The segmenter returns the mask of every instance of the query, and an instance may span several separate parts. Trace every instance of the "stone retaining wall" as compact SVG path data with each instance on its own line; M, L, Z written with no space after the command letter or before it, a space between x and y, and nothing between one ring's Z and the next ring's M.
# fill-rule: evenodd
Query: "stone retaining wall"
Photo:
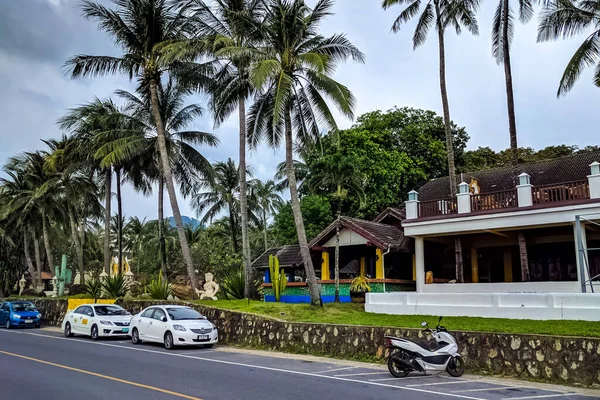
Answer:
M510 376L527 379L535 379L549 382L593 386L600 386L600 339L533 335L516 335L469 332L452 332L459 344L459 350L465 359L467 371ZM331 356L350 359L383 359L385 355L383 336L390 335L415 339L423 337L422 330L302 323L291 323L262 317L255 315L218 309L201 305L186 303L208 317L218 328L221 343L288 352ZM46 300L31 300L36 303L48 323L60 323L66 309L66 301ZM128 300L120 299L116 302L134 314L149 306L168 302Z

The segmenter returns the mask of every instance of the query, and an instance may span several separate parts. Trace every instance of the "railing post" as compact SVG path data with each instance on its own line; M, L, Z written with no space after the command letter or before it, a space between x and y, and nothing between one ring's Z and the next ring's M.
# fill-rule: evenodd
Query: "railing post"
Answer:
M591 170L591 174L587 176L589 185L590 197L592 199L596 199L600 198L600 162L594 161L590 166Z
M519 185L516 186L517 190L518 207L525 207L533 205L533 198L532 189L533 187L530 182L530 175L524 172L519 175Z
M415 219L419 217L419 207L418 192L412 189L408 194L408 201L405 202L406 208L406 219Z
M461 182L458 187L457 200L457 206L459 214L467 213L471 213L471 200L472 194L470 193L468 184L465 182Z

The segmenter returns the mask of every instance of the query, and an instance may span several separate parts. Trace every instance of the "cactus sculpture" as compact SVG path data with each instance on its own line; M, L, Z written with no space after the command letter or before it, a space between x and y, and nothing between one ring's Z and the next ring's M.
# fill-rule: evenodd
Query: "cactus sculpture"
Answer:
M63 253L61 263L61 267L55 266L55 277L57 278L59 286L58 291L58 296L63 296L64 294L65 285L71 283L72 279L72 271L67 268L67 255Z
M286 287L287 282L287 278L283 270L280 270L279 263L277 256L269 255L269 267L272 285L276 303L280 301L280 297Z

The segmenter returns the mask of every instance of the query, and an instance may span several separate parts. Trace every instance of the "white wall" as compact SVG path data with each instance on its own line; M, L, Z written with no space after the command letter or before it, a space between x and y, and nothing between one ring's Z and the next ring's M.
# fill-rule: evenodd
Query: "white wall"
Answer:
M405 315L462 316L496 318L546 320L577 320L600 321L600 293L544 293L449 293L443 294L403 292L393 293L367 293L366 298L365 311L375 313Z
M521 282L499 283L480 283L444 284L425 284L420 292L427 293L576 293L581 292L581 287L578 281L570 282Z
M356 245L367 244L367 240L358 234L350 230L344 228L340 232L340 246L345 246ZM327 247L335 247L336 240L335 235L322 246Z

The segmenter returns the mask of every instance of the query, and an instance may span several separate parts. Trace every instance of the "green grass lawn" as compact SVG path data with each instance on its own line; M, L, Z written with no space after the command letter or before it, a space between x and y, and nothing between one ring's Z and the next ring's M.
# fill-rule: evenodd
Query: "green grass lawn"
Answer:
M436 325L437 317L433 316L422 316L377 314L364 312L364 306L360 304L345 303L341 304L327 304L322 308L313 307L307 304L269 303L258 301L252 301L248 304L247 300L219 300L217 301L196 301L200 304L219 308L256 314L292 322L326 323L411 328L421 328L421 321L427 321L432 327ZM492 318L466 317L444 317L442 324L450 331L471 331L488 332L571 336L590 337L600 337L600 322L574 321L553 321L519 320Z

